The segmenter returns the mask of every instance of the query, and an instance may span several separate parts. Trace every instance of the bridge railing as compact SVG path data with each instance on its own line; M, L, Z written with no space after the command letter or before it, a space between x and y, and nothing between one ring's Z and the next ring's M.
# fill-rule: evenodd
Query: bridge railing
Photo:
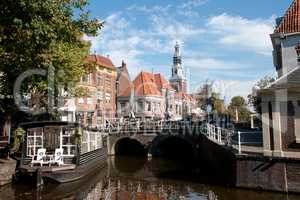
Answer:
M126 121L128 122L116 123L112 124L109 128L109 130L108 130L110 134L118 134L126 132L127 133L139 133L137 134L160 133L177 134L180 132L184 132L185 135L187 133L191 133L195 134L195 129L197 133L202 134L202 129L203 127L194 123L187 121Z
M217 143L224 145L230 145L231 143L231 137L233 134L233 130L220 127L218 127L212 124L207 123L205 126L206 130L205 129L202 133L206 135L208 138Z
M207 128L202 133L206 135L209 139L221 145L224 145L229 147L233 149L236 149L239 154L246 152L251 153L259 153L262 151L261 148L263 144L262 143L263 139L262 138L262 131L258 131L252 130L253 131L239 130L229 129L218 127L213 124L211 124L207 123L205 127Z

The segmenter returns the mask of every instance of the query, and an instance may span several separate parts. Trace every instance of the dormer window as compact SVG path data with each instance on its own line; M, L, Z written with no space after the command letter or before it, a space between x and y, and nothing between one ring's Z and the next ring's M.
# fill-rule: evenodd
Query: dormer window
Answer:
M300 43L298 43L298 44L295 48L297 55L297 59L299 63L300 61Z

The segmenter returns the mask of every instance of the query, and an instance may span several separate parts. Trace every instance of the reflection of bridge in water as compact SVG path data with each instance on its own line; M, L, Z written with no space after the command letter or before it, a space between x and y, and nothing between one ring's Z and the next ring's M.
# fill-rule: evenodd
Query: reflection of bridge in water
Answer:
M161 200L174 199L178 200L182 199L219 200L223 199L238 200L242 199L253 200L285 199L294 200L298 199L298 196L289 195L288 197L283 194L246 190L241 190L233 188L223 187L194 183L189 180L185 181L178 181L179 178L164 176L165 172L163 168L168 168L171 170L178 170L176 164L172 163L165 163L159 159L137 159L133 158L129 159L116 158L112 157L108 162L107 168L101 168L93 175L82 181L59 185L45 185L39 191L28 185L8 185L0 189L0 198L7 200L21 199L25 200L34 199L53 200L57 199L80 200L130 200L134 199L141 200Z

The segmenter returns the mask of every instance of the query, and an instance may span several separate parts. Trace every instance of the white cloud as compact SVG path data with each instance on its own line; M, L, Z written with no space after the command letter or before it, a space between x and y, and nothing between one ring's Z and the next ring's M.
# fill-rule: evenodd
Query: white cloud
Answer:
M187 1L178 6L177 10L178 14L179 14L186 17L192 18L196 18L200 16L200 14L194 9L205 4L210 0L189 0Z
M156 5L151 7L152 6L140 5L135 4L127 8L127 10L132 11L136 11L148 13L158 12L159 13L167 13L172 6L170 5L164 6L160 6Z
M241 69L244 67L240 64L232 62L228 62L220 60L213 58L204 58L190 57L185 59L184 60L184 64L185 66L193 69L210 71L221 70L228 70Z
M251 20L238 16L231 16L225 13L211 18L210 18L207 24L208 30L217 35L221 38L218 41L220 44L234 46L232 47L237 48L244 49L254 51L257 53L265 55L271 55L272 45L269 36L269 34L273 32L273 18L265 20L266 19L257 19Z
M189 0L185 2L179 7L183 9L187 9L189 10L202 5L208 2L210 0Z
M178 40L182 42L185 40L194 38L195 37L204 32L205 31L201 28L193 26L187 23L183 23L173 18L168 17L161 15L156 15L152 17L152 25L154 29L154 30L157 34L174 40Z

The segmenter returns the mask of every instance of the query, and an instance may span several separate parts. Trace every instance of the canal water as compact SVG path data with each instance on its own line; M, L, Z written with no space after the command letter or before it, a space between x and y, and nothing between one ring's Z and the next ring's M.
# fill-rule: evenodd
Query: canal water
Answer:
M0 200L16 200L46 199L83 200L97 200L101 199L106 200L191 200L299 200L300 196L294 195L288 195L271 192L264 192L252 190L236 189L236 188L206 184L201 179L194 177L194 173L190 172L180 164L170 161L159 159L134 158L130 157L118 157L107 160L108 166L98 170L93 174L85 179L80 181L61 185L49 184L43 186L42 188L38 189L28 184L11 184L0 188Z

